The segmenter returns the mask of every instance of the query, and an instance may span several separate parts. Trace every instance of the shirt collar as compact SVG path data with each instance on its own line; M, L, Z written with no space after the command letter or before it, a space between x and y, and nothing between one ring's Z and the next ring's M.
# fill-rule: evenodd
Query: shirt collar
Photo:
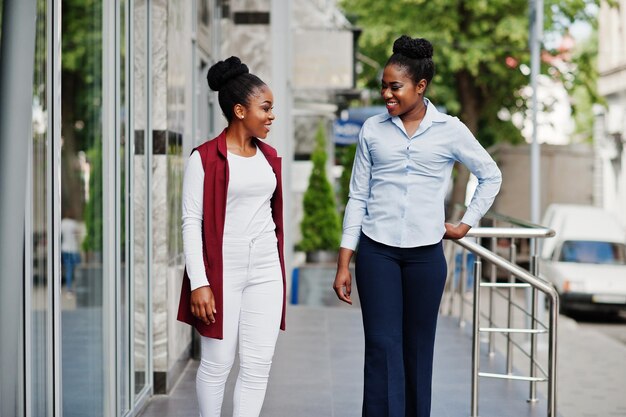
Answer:
M428 98L424 97L424 102L427 107L425 115L423 120L420 125L420 131L422 130L422 126L426 129L432 125L432 123L445 123L447 119L445 114L440 112L431 102ZM388 112L383 114L383 116L380 121L381 123L387 121L391 119L395 124L401 123L400 117L396 116L391 116Z

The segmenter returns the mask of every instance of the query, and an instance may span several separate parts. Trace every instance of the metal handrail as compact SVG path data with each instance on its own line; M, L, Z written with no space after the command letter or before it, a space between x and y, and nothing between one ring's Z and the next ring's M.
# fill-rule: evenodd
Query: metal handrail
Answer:
M548 228L540 227L532 229L516 228L490 227L478 227L469 230L466 237L487 238L543 238L555 236L555 231Z
M496 221L504 222L521 228L534 229L543 229L545 228L541 225L536 224L523 219L516 218L490 210L483 216L483 219L490 219ZM454 207L454 211L458 214L465 211L467 208L467 206L461 203L457 203ZM452 216L456 218L460 216L458 216Z
M485 218L500 221L511 224L517 226L521 228L538 229L543 229L543 226L521 219L515 218L499 213L490 210L482 217ZM467 207L458 203L457 207L463 210Z
M554 286L478 244L473 242L466 237L453 242L478 256L474 264L473 342L472 357L472 417L478 417L478 376L496 376L500 378L504 378L531 381L531 400L535 400L535 384L546 379L535 377L534 351L536 350L535 334L531 334L531 377L524 377L483 373L479 372L480 354L480 296L482 264L481 259L485 260L509 273L533 287L533 317L536 317L537 303L536 291L540 291L547 296L550 302L548 333L548 384L547 399L548 417L556 417L556 353L557 345L556 340L557 322L559 307L559 296ZM477 228L470 231L468 237L482 237L533 238L554 236L554 231L539 226L537 229L499 228ZM537 270L536 255L534 255L534 264L532 269ZM506 329L498 329L509 333L512 332L511 326ZM537 330L535 320L532 321L533 331ZM464 277L460 277L464 283Z

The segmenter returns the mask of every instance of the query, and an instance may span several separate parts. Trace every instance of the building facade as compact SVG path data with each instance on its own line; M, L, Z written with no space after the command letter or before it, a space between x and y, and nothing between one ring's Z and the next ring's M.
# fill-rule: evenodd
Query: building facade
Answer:
M623 148L626 141L626 0L617 0L617 5L612 7L606 2L602 2L598 19L599 23L598 68L599 72L598 91L606 100L607 108L599 107L596 113L596 123L594 131L594 140L596 148L598 173L595 197L596 203L614 212L625 226L626 224L626 169L626 153Z

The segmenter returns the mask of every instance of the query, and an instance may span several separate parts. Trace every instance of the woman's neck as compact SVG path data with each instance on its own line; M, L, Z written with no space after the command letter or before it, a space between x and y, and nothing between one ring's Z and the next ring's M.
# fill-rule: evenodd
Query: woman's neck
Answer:
M253 142L253 137L247 134L243 128L239 123L235 123L228 126L226 133L226 141L228 150L235 153L240 154L245 154L256 149L256 148Z
M424 100L420 100L414 109L404 114L400 115L400 119L404 122L409 122L407 123L416 122L420 122L425 117L427 106Z

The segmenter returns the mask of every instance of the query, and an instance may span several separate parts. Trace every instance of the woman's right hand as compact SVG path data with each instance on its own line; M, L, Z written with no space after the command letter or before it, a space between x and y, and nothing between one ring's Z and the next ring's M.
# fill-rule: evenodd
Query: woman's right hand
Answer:
M338 267L333 287L339 299L351 305L352 303L350 296L351 292L351 274L349 268L343 267Z
M217 312L215 308L215 299L210 286L204 286L196 289L191 292L191 311L194 316L208 325L215 322L215 318L214 316Z
M343 247L339 248L337 270L333 288L336 294L339 299L351 305L352 303L350 296L351 292L351 283L352 279L349 266L354 251Z

